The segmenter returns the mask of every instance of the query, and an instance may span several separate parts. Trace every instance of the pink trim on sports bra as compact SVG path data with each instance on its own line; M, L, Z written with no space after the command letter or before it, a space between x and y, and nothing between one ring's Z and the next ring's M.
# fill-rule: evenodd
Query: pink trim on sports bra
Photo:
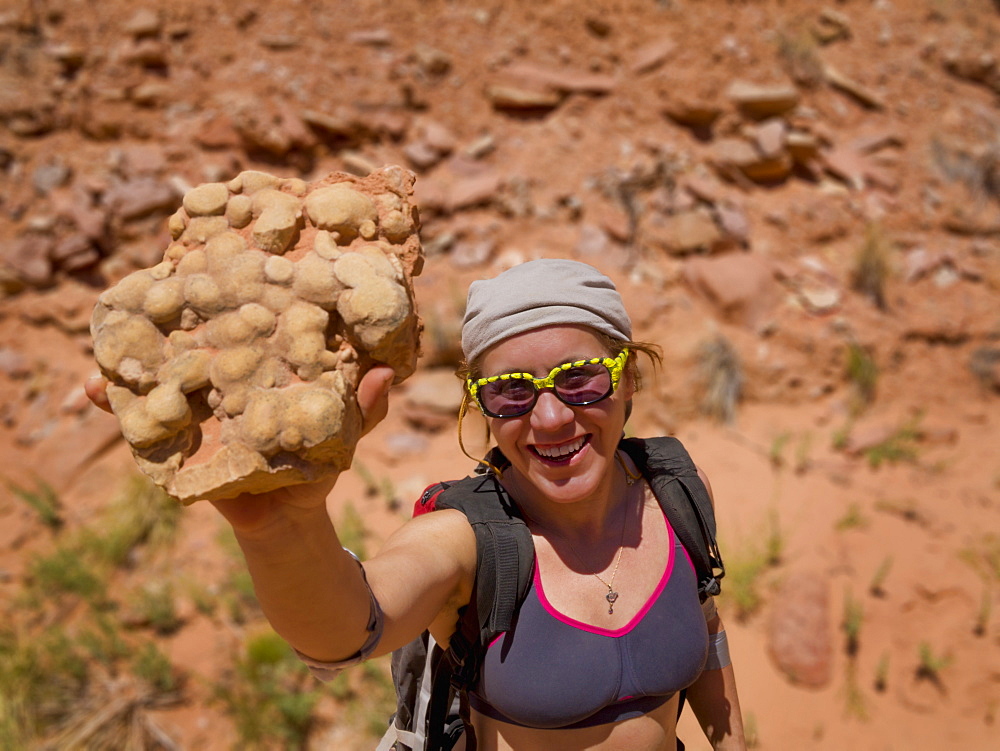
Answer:
M534 583L540 603L551 616L572 627L593 634L611 637L620 637L630 632L643 618L656 601L666 586L671 577L675 559L675 543L673 531L664 514L663 518L668 537L668 560L663 574L660 579L658 584L643 606L628 623L617 629L607 629L577 620L558 611L546 597L542 584L538 562L536 557L533 576ZM690 558L685 549L685 553L690 563Z

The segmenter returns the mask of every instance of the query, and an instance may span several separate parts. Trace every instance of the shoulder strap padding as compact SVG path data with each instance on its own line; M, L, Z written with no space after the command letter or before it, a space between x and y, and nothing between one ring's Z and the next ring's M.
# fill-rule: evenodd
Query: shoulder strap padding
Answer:
M660 437L648 439L631 438L623 440L620 445L642 471L675 532L693 560L699 584L699 593L702 598L720 593L719 581L724 575L724 566L716 541L716 525L712 503L708 491L687 451L679 440L673 437Z
M450 652L457 670L456 683L472 682L478 669L479 650L497 635L510 629L519 605L529 589L534 563L534 548L530 532L519 511L495 476L487 474L457 481L441 492L436 501L436 509L451 508L464 512L475 532L477 544L477 572L473 595L450 642Z

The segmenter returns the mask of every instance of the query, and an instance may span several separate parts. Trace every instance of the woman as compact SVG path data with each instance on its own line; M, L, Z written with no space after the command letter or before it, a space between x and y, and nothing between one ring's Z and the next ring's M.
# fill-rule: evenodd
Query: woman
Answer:
M528 522L535 548L535 579L513 628L488 650L478 686L471 692L472 719L480 749L675 749L679 691L686 688L688 698L714 749L745 749L739 703L720 618L712 607L702 614L691 565L638 469L618 446L638 383L637 352L656 353L652 347L631 342L631 323L612 281L585 263L547 259L528 263L471 286L463 332L468 396L482 411L504 461L499 479ZM403 525L362 569L340 543L324 504L336 479L214 503L232 525L246 557L263 610L274 627L319 673L395 650L429 628L438 643L448 644L460 608L469 603L476 573L476 539L465 515L450 508L423 515ZM357 394L368 430L385 416L392 371L381 367L368 371Z

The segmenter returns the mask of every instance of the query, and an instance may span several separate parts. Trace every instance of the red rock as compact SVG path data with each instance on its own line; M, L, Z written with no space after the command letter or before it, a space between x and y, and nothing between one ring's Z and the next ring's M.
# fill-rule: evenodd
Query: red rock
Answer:
M502 184L500 176L493 172L486 172L480 175L464 178L452 184L447 192L446 207L451 212L491 202L496 196Z
M673 95L663 109L665 115L679 124L691 127L710 127L722 113L722 108L713 102L682 98Z
M136 11L125 23L123 29L125 32L137 38L148 36L156 36L161 32L162 26L162 22L158 14L154 11L148 8L143 8Z
M722 202L715 205L715 215L718 223L723 232L727 237L744 246L749 243L750 235L750 224L746 213L738 206L726 202Z
M809 164L819 156L820 143L818 138L811 133L802 131L793 131L786 134L785 142L789 153L796 164L803 165Z
M54 244L50 251L50 258L55 264L60 265L72 257L80 254L87 253L93 250L93 246L86 234L80 232L76 232L64 237Z
M431 120L427 120L422 123L419 129L422 139L426 142L428 146L442 155L450 154L454 149L456 145L456 140L454 134L445 126L439 122Z
M669 39L661 39L648 44L640 48L634 53L630 67L631 72L636 75L650 72L662 66L673 54L677 47L676 43Z
M779 157L785 149L787 126L781 118L772 118L761 123L755 129L754 136L756 145L762 156L769 159Z
M772 182L784 179L790 174L793 164L790 156L783 152L774 157L766 157L760 154L754 146L741 138L722 138L712 146L712 161L723 176L732 177L734 169L754 182Z
M452 66L451 58L444 52L438 49L422 44L418 44L412 53L415 60L422 70L427 74L434 76L440 76L444 75L450 71Z
M828 685L832 677L833 645L828 578L820 573L800 571L793 579L787 582L773 598L767 633L769 654L777 667L793 683L812 688L822 688Z
M718 257L690 259L684 263L683 275L688 284L711 303L727 321L752 328L761 326L780 300L780 291L774 276L773 268L759 257L749 253L729 253Z
M882 110L886 107L883 99L874 91L829 65L824 65L824 77L829 84L852 97L865 107L876 110Z
M762 118L784 114L792 109L799 103L799 93L795 85L787 84L759 85L743 81L734 81L727 90L727 97L732 101L747 115L756 118Z
M496 241L490 238L474 240L461 240L455 243L449 253L449 259L455 268L474 268L484 266L494 254L496 246Z
M441 153L422 140L405 145L403 152L409 162L415 167L421 170L426 170L438 163L442 158Z
M896 433L898 428L895 424L885 423L873 423L855 427L848 437L844 449L845 453L856 456L884 443Z
M122 53L123 60L132 64L155 68L162 68L168 66L168 55L169 49L167 45L159 40L146 38L140 40L124 49Z
M617 206L601 205L593 210L593 217L596 223L612 238L622 243L627 242L631 239L632 229L631 223L626 212Z
M25 356L20 352L7 346L0 346L0 372L13 379L25 378L31 375L33 369Z
M822 161L825 168L829 173L842 180L855 190L863 189L865 182L864 175L866 166L864 158L852 149L841 147L835 147L822 155Z
M654 215L645 219L641 226L641 238L645 241L662 248L671 254L678 255L700 252L710 252L718 246L722 239L721 231L707 209L698 208L668 216Z
M562 95L553 91L537 91L518 87L497 85L487 87L486 95L494 107L498 109L521 110L544 110L556 108L562 101Z
M36 287L45 287L51 285L54 281L52 274L53 270L50 256L54 242L51 237L32 233L25 235L13 242L0 247L0 259L4 265L11 269L18 278L28 285Z
M121 151L123 158L123 168L128 175L157 175L163 172L167 164L167 156L159 145L151 144L134 144L122 147Z
M364 30L351 33L348 37L348 42L354 44L380 47L392 45L392 37L391 32L386 29L373 29L371 30Z
M169 211L175 209L179 202L179 197L175 190L167 183L149 178L140 178L113 186L104 196L104 203L126 221L141 218L159 211Z
M530 86L548 88L561 93L575 93L608 94L615 88L616 82L612 76L573 71L563 71L522 63L511 66L504 71L505 75L523 82Z
M238 147L240 143L240 137L231 119L223 113L214 113L194 132L194 141L207 149L229 149Z
M604 230L594 224L581 224L579 234L579 238L574 248L575 256L586 258L595 258L605 256L609 250L610 239Z

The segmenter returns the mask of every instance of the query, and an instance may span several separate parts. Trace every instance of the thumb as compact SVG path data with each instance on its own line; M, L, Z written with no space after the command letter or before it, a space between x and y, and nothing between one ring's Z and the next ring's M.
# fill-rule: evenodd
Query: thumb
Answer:
M88 378L84 384L84 390L87 396L96 406L105 411L110 413L112 411L107 394L108 380L101 375L95 375Z
M395 373L388 365L376 365L362 376L357 388L357 399L363 420L362 436L371 430L386 416L388 409L388 394L395 378Z

